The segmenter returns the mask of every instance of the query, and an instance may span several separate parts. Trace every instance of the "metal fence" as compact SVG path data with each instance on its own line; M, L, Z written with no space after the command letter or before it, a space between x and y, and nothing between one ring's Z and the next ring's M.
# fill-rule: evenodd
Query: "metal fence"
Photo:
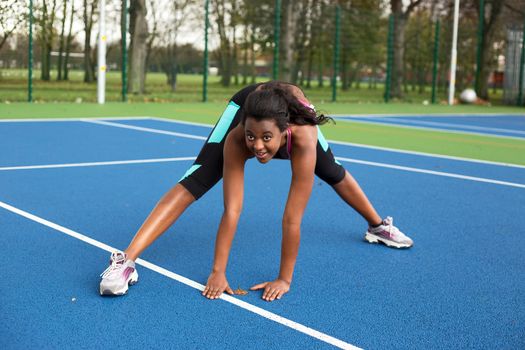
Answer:
M520 28L509 28L507 31L507 43L505 57L505 68L504 81L503 98L505 103L512 104L523 105L523 87L525 83L525 77L523 73L525 66L523 51L524 51L524 31Z
M126 0L108 0L108 46L106 55L108 78L106 97L108 101L136 100L157 101L213 101L251 82L272 79L286 80L301 86L319 99L330 101L357 102L371 102L388 101L400 95L405 100L414 102L437 103L445 101L449 82L452 33L452 13L447 6L424 5L416 9L404 25L404 41L401 48L395 38L401 25L382 1L341 2L338 6L331 1L317 0L292 1L288 0L226 1L222 19L216 1L195 2L193 8L184 15L176 14L167 8L153 6L159 1L171 6L178 1L152 0L147 2L150 27L146 85L144 94L137 96L128 94L127 70L130 35L122 35L121 28L130 28ZM85 82L86 65L94 66L96 80L96 38L98 34L98 12L95 11L92 32L90 60L86 60L83 27L77 25L67 59L62 49L58 34L65 28L67 34L72 14L78 22L79 13L64 7L64 17L58 9L57 18L66 17L66 22L57 21L52 31L56 37L52 42L48 58L51 63L51 78L45 83L40 74L45 59L42 25L36 21L41 15L43 0L32 0L35 10L26 25L10 38L10 43L0 51L0 99L14 101L35 100L96 101L96 81ZM497 97L503 91L503 101L514 104L523 88L518 82L519 62L524 59L521 47L522 33L518 30L511 30L501 45L496 45L501 52L491 51L492 56L505 55L505 67L494 64L490 77L492 92ZM474 86L477 72L478 15L470 13L460 23L456 84L457 91ZM177 43L167 40L174 20L181 24ZM51 94L52 89L64 90L64 94ZM400 90L397 95L392 93L397 85ZM30 38L34 38L34 47L30 48ZM402 56L402 67L396 64ZM152 26L154 18L160 21ZM405 53L399 57L399 50ZM79 6L80 1L72 2Z

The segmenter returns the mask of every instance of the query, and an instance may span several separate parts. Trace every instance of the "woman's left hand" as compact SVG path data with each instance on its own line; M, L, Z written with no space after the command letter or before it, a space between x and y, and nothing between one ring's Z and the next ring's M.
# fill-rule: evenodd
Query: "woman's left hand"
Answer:
M275 281L269 282L264 282L256 285L250 288L250 290L255 290L264 289L263 296L262 294L262 299L268 301L273 301L276 299L281 299L282 296L289 291L290 287L290 283L280 279L276 279Z

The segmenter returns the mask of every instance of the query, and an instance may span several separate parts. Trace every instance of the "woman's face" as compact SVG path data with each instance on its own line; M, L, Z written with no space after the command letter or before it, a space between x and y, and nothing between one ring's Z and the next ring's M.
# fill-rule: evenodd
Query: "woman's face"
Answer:
M275 121L271 119L266 119L259 121L255 120L254 118L248 117L245 122L244 128L245 132L245 140L247 147L255 156L260 163L266 163L274 157L278 150L285 142L285 132L281 132L277 126Z

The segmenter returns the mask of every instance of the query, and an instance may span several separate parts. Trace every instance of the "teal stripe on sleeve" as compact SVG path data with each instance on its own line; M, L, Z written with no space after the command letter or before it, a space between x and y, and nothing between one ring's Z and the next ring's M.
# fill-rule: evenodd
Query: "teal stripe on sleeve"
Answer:
M240 107L239 105L232 101L230 101L227 107L220 118L217 124L208 141L208 143L220 143L223 139L234 118L235 114L236 114Z
M318 142L320 143L322 147L325 152L327 151L329 146L326 140L319 127L320 126L317 126L318 132Z
M199 168L202 166L199 164L194 164L193 166L189 168L186 172L181 178L179 181L179 182L183 180L184 179L189 176Z

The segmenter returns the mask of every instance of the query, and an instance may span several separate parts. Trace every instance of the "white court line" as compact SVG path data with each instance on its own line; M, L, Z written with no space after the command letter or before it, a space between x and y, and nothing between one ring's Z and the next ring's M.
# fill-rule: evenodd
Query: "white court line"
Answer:
M84 122L97 124L115 127L135 130L153 133L162 134L181 137L186 138L202 140L206 140L207 137L200 136L183 133L172 132L158 129L147 128L127 125L123 124L108 122L100 120L83 119L80 121Z
M414 155L427 157L434 158L440 158L460 161L484 164L499 166L521 168L525 169L525 165L519 165L515 164L491 161L481 160L470 158L444 155L413 151L396 149L384 147L361 144L341 141L332 140L328 139L329 143L361 148L371 149L392 152L397 153ZM171 119L159 118L155 117L151 117L150 119L167 122L174 123L185 124L202 126L206 126L212 129L214 125L210 124L193 123Z
M508 139L524 140L524 137L502 135L486 133L470 131L460 131L433 127L415 126L404 125L385 122L386 121L365 121L354 119L340 118L336 118L337 121L358 123L361 124L376 124L388 126L397 128L422 130L429 131L434 131L445 132L455 134L463 134L479 136L499 138Z
M439 122L435 122L420 120L416 120L418 121L404 119L400 117L397 118L379 117L370 120L380 120L387 121L395 123L399 122L404 123L416 125L444 126L453 127L458 127L475 130L501 132L513 133L518 134L524 134L525 136L525 131L516 130L500 128L494 128L478 126L474 126L470 125L449 123ZM354 120L352 116L347 118L340 118L343 120ZM461 131L460 129L455 131Z
M525 169L525 165L521 165L509 163L490 161L463 157L443 155L438 154L414 151L404 150L392 148L354 143L327 139L329 143L361 148L385 151L396 153L422 156L432 158L437 158L455 160L459 161L491 165L516 168ZM211 128L215 125L209 124L204 124L181 121L174 119L151 117L137 117L137 119L150 119L174 123L203 126ZM128 127L131 129L175 136L181 133L174 133L159 129L132 127ZM87 120L83 118L81 119L60 119L62 120L85 121ZM98 121L100 119L109 119L107 118L93 118L92 120ZM122 124L111 123L112 124L117 124L111 126L116 126L123 127ZM131 120L135 117L123 118L120 119L127 119ZM182 134L186 136L195 136L197 135ZM21 120L13 120L13 122L17 122ZM41 122L46 120L37 120Z
M521 165L499 162L480 160L469 158L450 156L427 153L414 151L410 151L387 148L386 147L372 146L354 143L340 141L330 140L326 140L330 143L348 146L371 149L406 154L429 157L434 158L440 158L461 161L484 164L494 165L499 166L520 168L525 169L525 166ZM187 124L186 122L182 122L177 120L158 118L150 118L156 120L170 122L174 123ZM205 124L197 124L200 126L207 126L211 128L213 127L213 125Z
M188 125L205 127L209 128L213 128L214 125L210 124L194 122L185 121L174 119L163 118L157 117L150 117L149 119L158 121L167 122L173 123L180 124Z
M195 160L197 157L179 157L175 158L166 158L146 159L136 160L114 161L95 162L77 163L73 163L41 165L22 166L0 167L0 171L23 170L39 169L60 168L78 167L101 166L113 165L132 164L154 163L165 162L184 161Z
M347 162L348 162L394 169L413 172L456 178L467 180L482 182L501 185L521 188L525 188L524 184L503 181L485 178L475 177L452 173L440 172L418 168L408 167L390 164L366 161L356 159L340 157L336 157L336 159ZM104 166L111 165L135 164L154 163L195 160L196 157L181 157L177 158L162 158L137 160L117 161L97 162L81 163L59 164L25 166L0 167L0 171L26 170L35 169L63 168L74 167Z
M374 162L360 160L348 158L340 157L334 157L338 160L353 163L363 164L365 165L381 167L413 172L429 174L440 176L455 178L473 181L495 184L514 187L521 188L525 188L525 184L516 183L484 178L463 175L459 174L442 172L410 167L394 165L390 164Z
M239 307L276 322L312 337L342 349L347 349L356 350L360 348L306 326L263 309L230 296L224 294L219 298ZM58 231L108 252L113 252L117 249L77 232L22 210L0 201L0 207L33 221ZM204 291L204 286L192 280L177 274L145 260L138 258L135 263L200 291Z
M366 145L355 143L331 140L327 141L332 144L337 144L347 146L351 146L360 148L364 148L404 154L416 155L421 156L432 158L438 158L461 161L475 163L491 165L506 167L513 167L523 169L525 169L525 166L516 164L507 163L491 161L480 160L476 159L453 156L441 155L416 151L400 150L385 147Z

